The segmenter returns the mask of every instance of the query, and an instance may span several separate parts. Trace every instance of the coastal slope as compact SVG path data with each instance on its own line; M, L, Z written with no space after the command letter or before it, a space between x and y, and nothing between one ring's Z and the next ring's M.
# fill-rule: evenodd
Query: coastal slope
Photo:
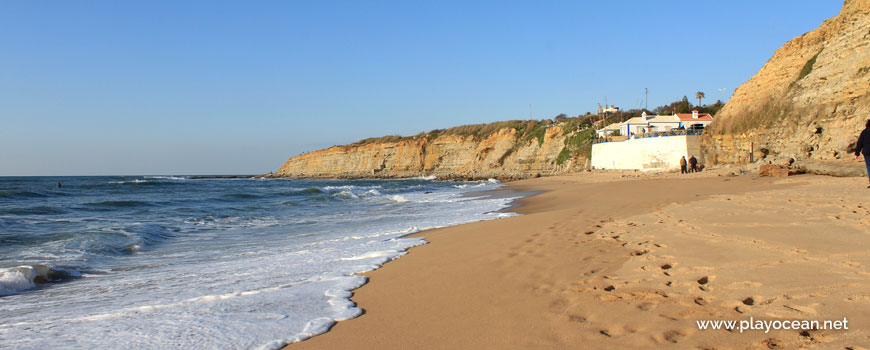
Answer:
M530 176L560 174L585 166L590 143L594 134L592 129L584 129L571 122L558 122L546 121L515 121L465 126L444 130L437 130L411 137L394 136L363 140L354 144L336 146L289 158L272 177L334 178L400 178L420 176L432 176L451 179L522 178Z
M722 163L739 164L749 162L750 142L754 142L755 159L767 157L776 163L787 159L804 160L828 160L847 159L852 152L859 132L870 114L870 20L870 0L846 0L839 15L824 21L819 28L795 38L778 49L757 74L734 91L733 96L717 115L702 143L708 164Z

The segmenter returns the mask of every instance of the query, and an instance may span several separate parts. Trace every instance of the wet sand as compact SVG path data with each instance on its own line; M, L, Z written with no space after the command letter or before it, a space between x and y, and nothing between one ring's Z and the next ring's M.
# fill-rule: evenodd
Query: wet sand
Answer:
M420 232L431 243L411 250L410 254L367 274L370 283L355 291L352 299L366 312L359 318L340 322L325 334L288 346L293 349L618 349L665 347L677 349L858 348L870 343L870 240L867 179L802 176L778 179L712 172L684 175L673 174L627 178L615 172L541 178L510 183L512 190L541 192L512 209L525 215ZM750 317L767 320L848 318L850 330L728 332L697 329L697 319L746 319Z

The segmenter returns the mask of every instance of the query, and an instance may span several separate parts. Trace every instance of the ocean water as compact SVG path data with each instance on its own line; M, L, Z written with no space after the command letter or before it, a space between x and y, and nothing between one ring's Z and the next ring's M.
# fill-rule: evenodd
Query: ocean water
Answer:
M502 212L515 197L481 195L473 191L493 189L501 185L496 182L441 182L426 179L355 181L238 179L194 179L171 176L133 176L129 177L0 177L0 348L41 349L49 348L80 349L108 348L123 349L243 349L274 348L327 331L336 321L356 317L363 311L348 299L353 289L365 284L365 278L355 274L373 269L404 254L407 248L426 243L423 238L402 238L420 230L514 215Z

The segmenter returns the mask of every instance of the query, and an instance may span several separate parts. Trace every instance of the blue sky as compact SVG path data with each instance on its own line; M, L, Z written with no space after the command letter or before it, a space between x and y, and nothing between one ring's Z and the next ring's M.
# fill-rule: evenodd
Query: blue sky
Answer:
M544 2L480 1L395 2L377 1L0 1L0 175L179 174L255 174L275 170L291 155L369 137L393 134L410 135L438 128L513 119L528 119L530 103L534 119L550 118L562 112L572 116L595 110L604 99L623 108L642 107L644 87L649 89L649 108L704 91L709 103L722 96L717 89L728 88L728 93L755 74L783 43L816 27L839 12L843 1L589 1Z

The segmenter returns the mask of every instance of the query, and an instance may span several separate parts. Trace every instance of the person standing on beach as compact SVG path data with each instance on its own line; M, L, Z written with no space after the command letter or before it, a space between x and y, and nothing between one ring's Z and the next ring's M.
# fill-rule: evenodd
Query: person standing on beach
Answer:
M690 167L689 172L696 172L697 170L697 159L696 159L693 154L689 159L688 162Z
M681 174L685 174L688 172L687 169L687 162L685 156L682 156L680 160Z
M870 179L870 120L866 120L865 129L861 132L856 145L855 155L857 160L859 156L863 154L868 173L868 179Z

